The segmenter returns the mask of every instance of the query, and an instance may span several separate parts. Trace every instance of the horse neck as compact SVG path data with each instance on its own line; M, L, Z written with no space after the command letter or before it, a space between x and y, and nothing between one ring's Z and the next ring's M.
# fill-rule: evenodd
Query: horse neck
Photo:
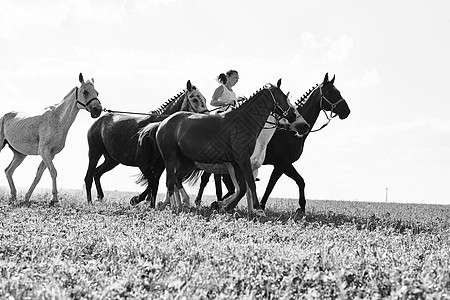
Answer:
M76 98L77 88L75 88L58 104L57 104L54 111L59 116L59 120L61 124L64 128L68 130L73 123L79 111L75 98Z
M269 89L267 91L265 96L263 91L260 96L256 98L250 99L244 103L237 109L234 111L241 115L241 120L249 124L248 130L252 129L257 137L267 120L271 111L273 110L274 106L274 101L271 97Z
M176 98L168 104L167 105L161 112L161 114L169 115L182 110L183 102L185 101L183 101L186 97L186 93L183 93L183 94Z
M319 114L321 110L320 105L320 92L319 88L316 88L310 95L307 100L302 107L297 108L298 111L308 123L310 126L310 128L314 128L313 127L318 118Z

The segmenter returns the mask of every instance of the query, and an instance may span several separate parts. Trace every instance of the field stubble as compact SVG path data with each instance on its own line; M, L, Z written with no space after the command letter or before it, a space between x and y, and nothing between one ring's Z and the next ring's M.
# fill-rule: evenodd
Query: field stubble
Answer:
M34 196L30 207L8 204L6 192L1 193L0 208L0 298L5 299L98 299L102 298L221 299L287 299L302 298L331 299L335 298L450 299L450 206L406 204L308 200L306 215L300 220L293 220L297 204L292 199L270 199L267 219L248 221L243 206L228 215L211 214L206 207L197 212L175 213L150 209L145 203L136 207L129 207L130 193L107 193L108 201L87 205L82 191L61 192L61 204L56 208L47 207L50 194L42 192ZM211 202L210 198L205 201L205 206Z

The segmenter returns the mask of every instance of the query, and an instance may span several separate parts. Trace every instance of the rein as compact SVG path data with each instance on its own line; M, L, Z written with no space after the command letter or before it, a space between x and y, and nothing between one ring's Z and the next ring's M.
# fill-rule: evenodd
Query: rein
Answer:
M134 115L145 115L149 116L153 114L149 113L144 113L136 112L122 111L112 110L104 108L103 110L104 112L113 113L131 114Z
M142 115L149 116L154 114L156 113L144 113L138 112L124 111L112 110L104 108L103 109L104 112L113 113L129 114L134 115ZM195 112L195 108L193 107L191 103L187 97L188 97L186 93L186 101L187 101L190 108ZM210 111L207 109L199 113L204 113ZM89 102L92 101L91 99Z

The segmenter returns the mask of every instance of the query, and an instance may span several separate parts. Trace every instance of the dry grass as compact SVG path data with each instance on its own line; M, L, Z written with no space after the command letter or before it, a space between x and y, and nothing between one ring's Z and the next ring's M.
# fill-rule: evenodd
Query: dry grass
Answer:
M308 212L302 220L294 221L295 202L288 199L271 199L267 219L248 221L242 208L229 215L210 214L207 208L192 213L176 213L150 210L145 204L132 208L128 204L131 195L126 193L108 193L108 201L88 206L82 191L62 192L60 206L53 208L46 206L51 196L45 193L36 194L32 206L8 205L5 193L1 194L0 207L0 298L5 299L114 299L119 298L146 299L151 298L174 299L252 299L337 298L450 299L450 206L371 203L335 201L308 201Z

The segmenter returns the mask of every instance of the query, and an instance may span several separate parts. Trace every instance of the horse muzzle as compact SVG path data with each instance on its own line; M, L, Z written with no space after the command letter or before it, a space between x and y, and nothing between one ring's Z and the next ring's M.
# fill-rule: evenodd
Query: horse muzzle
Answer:
M86 111L87 109L90 113L92 118L98 118L103 110L102 106L99 100L100 99L94 98L89 101L86 106Z
M306 122L302 121L296 122L298 121L290 123L289 122L287 130L296 132L298 134L296 135L302 136L306 134L310 131L310 125Z

